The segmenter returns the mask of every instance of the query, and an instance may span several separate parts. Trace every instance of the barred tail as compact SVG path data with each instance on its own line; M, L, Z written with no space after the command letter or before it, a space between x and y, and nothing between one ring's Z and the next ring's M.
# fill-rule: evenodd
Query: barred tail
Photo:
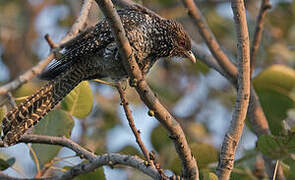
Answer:
M81 67L72 67L65 72L61 74L51 81L45 86L36 93L29 97L17 107L10 111L3 120L2 123L3 134L2 139L5 145L10 145L15 144L28 129L34 125L35 125L51 110L76 86L85 78L85 71L82 71Z

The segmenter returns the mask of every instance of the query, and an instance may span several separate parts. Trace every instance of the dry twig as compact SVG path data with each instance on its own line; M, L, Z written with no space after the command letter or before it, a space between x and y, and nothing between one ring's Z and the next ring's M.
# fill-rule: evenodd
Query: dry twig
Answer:
M250 54L251 66L251 75L253 74L255 66L257 53L258 51L259 46L261 41L263 30L264 25L264 21L267 11L268 10L272 7L269 1L270 0L262 0L261 2L261 6L259 12L259 14L257 18L255 31L254 36L252 43Z

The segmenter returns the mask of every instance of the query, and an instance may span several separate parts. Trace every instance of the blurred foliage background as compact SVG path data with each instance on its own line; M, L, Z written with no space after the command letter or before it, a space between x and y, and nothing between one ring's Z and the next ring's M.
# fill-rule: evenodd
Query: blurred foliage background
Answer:
M295 162L294 157L295 93L294 89L295 83L295 1L289 0L271 0L273 7L266 16L264 33L258 55L253 81L254 86L257 92L274 136L263 136L258 139L251 131L251 125L245 128L237 153L237 159L233 173L232 179L258 179L261 159L260 152L273 158L281 160L287 179L294 179ZM150 85L161 101L179 121L183 127L198 164L203 180L211 176L210 172L214 172L218 159L218 153L226 129L229 125L236 94L235 89L222 76L199 61L195 65L185 60L174 60L166 59L157 62L147 78ZM129 127L122 108L118 94L115 89L107 85L94 82L83 82L52 112L31 131L36 134L41 134L70 137L78 143L99 154L110 152L118 152L135 155L142 156ZM37 63L49 54L49 48L43 37L47 32L56 42L63 37L75 20L79 13L81 5L81 1L61 0L0 0L0 85L14 79ZM82 160L71 151L62 147L35 144L31 145L19 144L12 147L0 149L0 169L12 176L23 177L36 177L61 173ZM128 99L132 109L136 125L140 130L144 142L150 151L155 151L157 159L167 174L181 174L181 166L173 145L166 132L153 117L147 115L148 110L133 89L127 88ZM229 57L236 65L236 38L230 3L225 0L195 0L206 18L211 29ZM193 39L198 43L206 47L182 4L179 0L141 0L140 3L167 18L176 20L182 24ZM122 167L113 169L105 167L75 179L149 179L146 176L134 169ZM12 93L18 104L27 96L33 93L45 83L36 78ZM247 15L250 37L253 35L260 2L255 0L246 0ZM94 2L88 21L89 26L93 25L102 18L102 14ZM0 120L4 116L6 109L3 105L0 109ZM0 104L5 102L3 97Z

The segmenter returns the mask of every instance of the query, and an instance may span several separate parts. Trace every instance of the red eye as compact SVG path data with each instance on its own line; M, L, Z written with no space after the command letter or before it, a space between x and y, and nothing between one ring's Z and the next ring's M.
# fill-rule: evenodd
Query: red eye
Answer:
M184 40L180 40L179 43L180 46L184 47L185 45L185 41Z

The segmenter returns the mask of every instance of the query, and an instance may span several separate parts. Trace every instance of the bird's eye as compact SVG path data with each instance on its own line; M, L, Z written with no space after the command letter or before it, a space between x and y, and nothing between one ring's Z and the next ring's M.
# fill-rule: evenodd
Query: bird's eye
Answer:
M184 40L180 40L179 43L180 46L184 47L185 45L185 41Z

